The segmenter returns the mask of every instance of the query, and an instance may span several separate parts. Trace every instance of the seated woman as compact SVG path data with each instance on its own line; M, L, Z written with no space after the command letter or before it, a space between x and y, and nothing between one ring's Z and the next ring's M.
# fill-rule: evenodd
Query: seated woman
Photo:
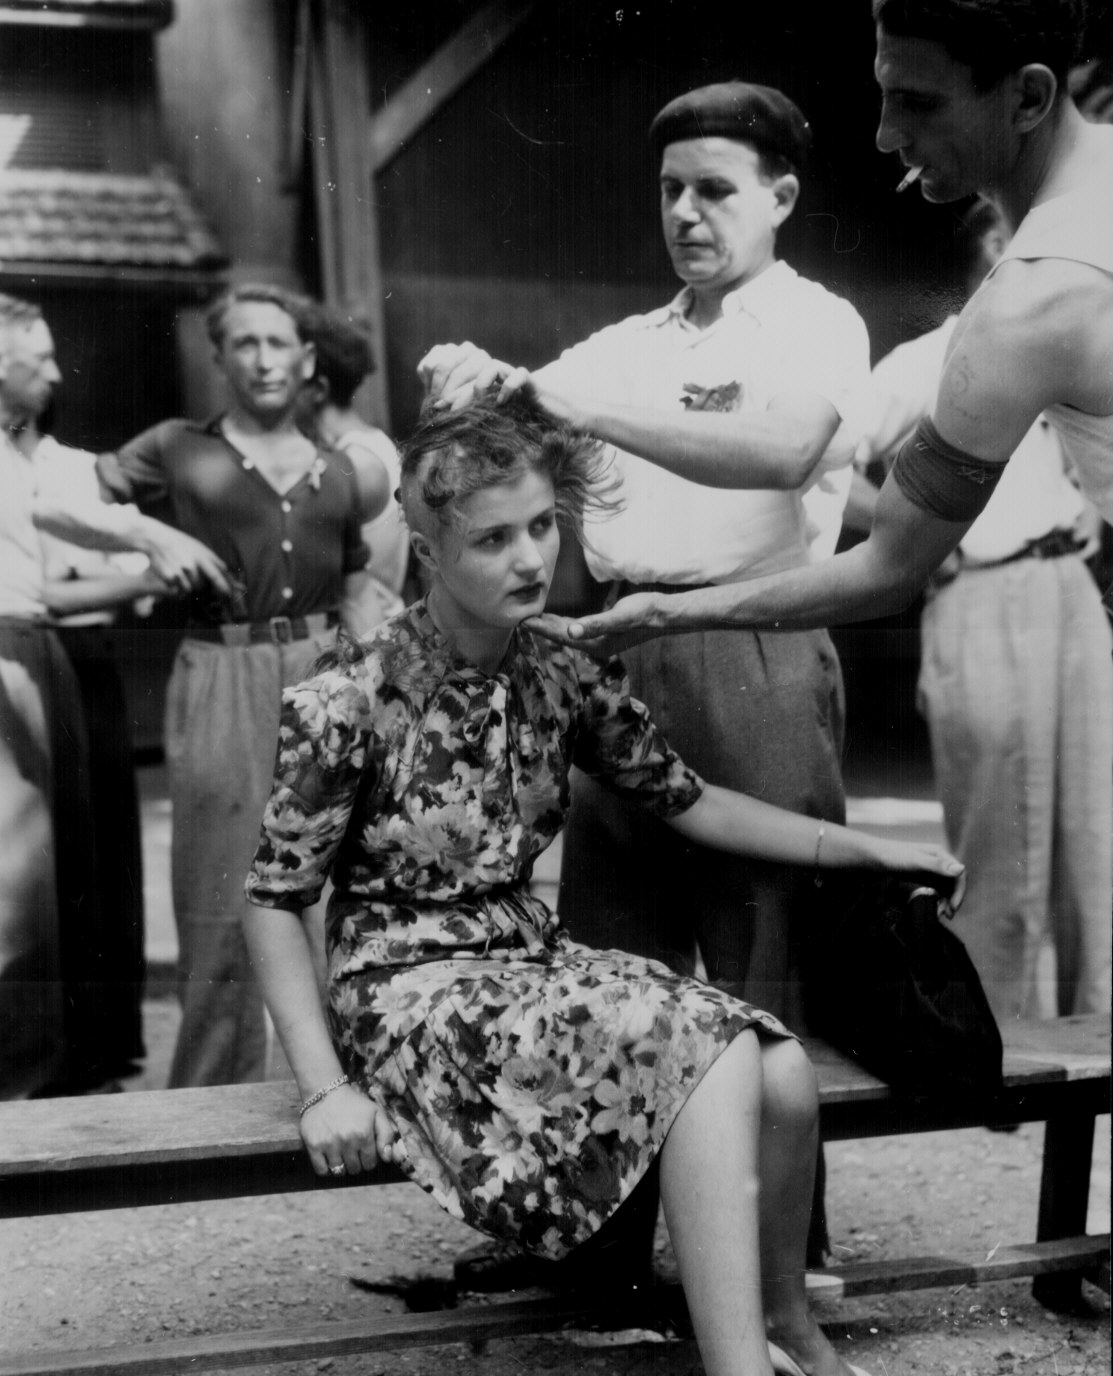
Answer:
M485 401L426 420L403 451L402 502L415 553L430 576L430 594L359 641L339 645L310 680L286 691L274 786L248 888L247 938L268 1005L303 1096L301 1133L316 1172L357 1173L391 1160L457 1218L551 1260L587 1242L654 1165L685 1294L708 1376L768 1376L769 1371L849 1376L807 1309L803 1265L819 1121L814 1076L801 1046L772 1016L648 959L576 946L528 887L533 863L561 829L573 763L706 846L796 863L957 873L961 866L938 847L884 840L813 820L701 782L670 750L629 690L620 662L601 663L532 635L520 624L543 609L558 552L562 517L578 532L585 505L602 502L597 446L514 402L501 407ZM322 1012L309 941L299 919L330 875L327 1012Z

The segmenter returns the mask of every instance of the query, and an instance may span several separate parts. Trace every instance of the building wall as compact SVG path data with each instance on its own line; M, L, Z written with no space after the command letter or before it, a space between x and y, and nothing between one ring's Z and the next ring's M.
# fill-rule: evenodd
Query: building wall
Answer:
M645 137L654 112L672 96L698 85L735 76L779 87L796 100L813 124L816 145L797 210L781 234L781 253L800 270L852 299L868 322L877 354L942 317L951 298L947 258L955 221L954 208L928 207L918 195L894 196L901 169L872 146L878 101L872 76L873 36L867 2L822 6L791 0L766 8L649 4L623 9L573 0L538 5L536 12L391 164L377 186L393 415L401 426L412 420L417 400L412 363L437 338L469 337L527 364L538 363L624 308L639 309L668 300L677 288L660 238L656 168ZM433 37L425 6L376 18L370 54L374 88L389 94L408 74L421 47Z
M377 180L391 410L396 430L409 428L420 402L412 368L423 350L438 339L469 337L532 364L623 310L667 300L675 287L659 237L655 169L645 139L651 115L674 93L735 75L779 86L796 99L814 124L816 145L800 205L782 234L782 252L795 266L851 298L866 317L877 354L942 317L953 298L946 265L955 211L892 194L900 169L872 148L877 102L872 75L873 40L868 4L818 6L791 0L765 11L655 3L624 10L590 0L548 0L402 150ZM291 184L286 163L295 5L292 0L179 0L175 21L157 40L159 73L171 153L232 256L231 276L314 286L312 200L307 183ZM458 25L465 7L445 0L367 10L367 56L373 92L388 98ZM187 400L205 409L214 400L207 351L194 324L183 331Z
M230 257L230 280L266 280L300 288L304 279L299 265L301 196L287 184L286 139L293 6L285 0L178 0L174 22L157 37L157 56L165 132L171 155ZM211 365L201 306L182 310L178 332L183 374L184 402L189 414L207 414L219 408L222 395Z
M955 212L893 194L900 168L874 151L873 36L867 1L828 6L785 0L772 11L654 2L621 9L592 0L547 0L418 133L376 179L391 429L399 436L411 428L421 404L415 362L436 341L471 338L511 361L535 366L602 324L669 299L677 288L660 238L655 167L645 138L652 115L673 94L735 76L778 86L796 99L813 124L816 145L798 209L781 234L781 252L794 266L852 299L866 318L877 354L941 319L953 298L945 265ZM287 163L295 0L179 0L174 23L158 37L158 67L170 152L231 256L231 278L277 280L313 290L316 283L312 184L292 181ZM476 6L430 0L420 5L366 8L367 59L371 91L382 101L394 94ZM182 311L178 328L185 408L195 415L213 412L221 402L198 309ZM575 550L565 553L557 592L570 609L595 595Z

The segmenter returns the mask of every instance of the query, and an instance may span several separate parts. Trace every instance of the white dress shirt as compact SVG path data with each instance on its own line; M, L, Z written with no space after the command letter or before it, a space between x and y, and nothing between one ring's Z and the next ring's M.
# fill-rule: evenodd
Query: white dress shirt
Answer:
M0 506L0 616L29 620L39 620L45 617L46 610L43 598L43 556L39 532L33 521L38 482L32 462L15 447L5 430L0 430L0 492L4 493Z
M724 298L722 318L703 330L686 320L691 290L686 287L670 305L602 329L539 371L539 378L562 390L643 408L681 410L687 387L725 390L726 409L764 411L773 399L789 391L813 392L832 402L842 421L809 483L850 464L857 439L856 412L869 378L869 346L865 324L851 305L780 261ZM808 535L800 490L728 490L703 486L623 451L613 450L625 506L619 514L588 523L587 561L596 579L691 584L732 582L808 562Z

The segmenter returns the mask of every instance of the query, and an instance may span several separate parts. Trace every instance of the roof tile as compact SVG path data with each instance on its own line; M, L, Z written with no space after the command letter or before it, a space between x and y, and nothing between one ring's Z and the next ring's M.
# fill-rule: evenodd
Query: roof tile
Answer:
M0 272L5 264L22 261L204 269L223 266L228 258L183 188L167 169L157 168L148 176L127 176L59 170L0 170Z
M148 28L161 28L171 23L174 16L173 0L1 0L0 5L0 21L43 24L82 23L94 26Z

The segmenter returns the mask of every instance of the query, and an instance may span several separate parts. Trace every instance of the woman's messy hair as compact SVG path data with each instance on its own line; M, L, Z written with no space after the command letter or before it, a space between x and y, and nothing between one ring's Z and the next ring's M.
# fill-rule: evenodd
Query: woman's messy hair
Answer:
M519 393L500 404L495 401L496 387L458 411L426 411L416 430L401 448L401 505L410 528L431 535L430 518L441 528L452 528L461 518L460 503L480 490L515 481L528 471L544 473L552 482L558 518L582 541L585 515L600 517L612 514L621 505L615 494L617 484L601 442L552 419L533 401Z

